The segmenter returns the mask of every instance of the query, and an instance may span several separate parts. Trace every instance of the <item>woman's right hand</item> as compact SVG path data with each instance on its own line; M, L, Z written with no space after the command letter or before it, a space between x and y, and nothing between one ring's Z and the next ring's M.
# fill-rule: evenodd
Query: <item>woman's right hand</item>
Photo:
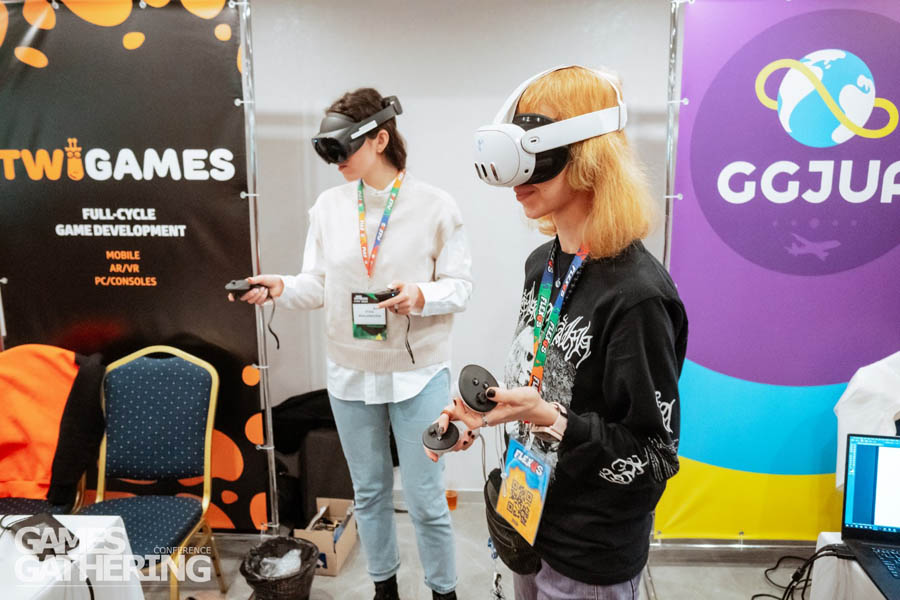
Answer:
M262 305L270 298L277 298L283 293L284 289L283 279L280 276L263 274L245 279L252 285L260 285L264 287L251 289L242 295L239 300L252 304ZM229 301L235 301L234 295L229 292L228 297Z

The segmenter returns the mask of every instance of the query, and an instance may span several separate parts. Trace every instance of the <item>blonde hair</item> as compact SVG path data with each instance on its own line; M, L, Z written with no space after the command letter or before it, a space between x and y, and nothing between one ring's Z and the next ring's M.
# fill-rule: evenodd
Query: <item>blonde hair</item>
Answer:
M647 237L655 220L655 212L645 171L629 144L624 131L618 131L572 144L570 148L570 159L566 171L566 182L574 191L591 191L593 195L590 212L585 224L584 237L592 259L615 256L635 241ZM562 120L616 105L616 92L611 83L592 70L581 67L570 67L549 73L532 83L523 94L518 105L517 113L539 113L543 110L553 110L552 119ZM538 228L544 234L555 235L557 230L550 216L538 219Z

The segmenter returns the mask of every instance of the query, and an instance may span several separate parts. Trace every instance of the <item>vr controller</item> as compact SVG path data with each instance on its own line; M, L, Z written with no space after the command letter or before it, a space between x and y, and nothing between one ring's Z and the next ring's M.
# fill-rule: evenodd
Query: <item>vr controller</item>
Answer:
M399 294L399 290L390 288L386 288L379 291L374 292L370 292L378 301L379 303L389 299L395 297Z
M492 387L498 387L498 383L489 371L477 365L468 365L461 370L458 383L460 395L467 406L473 410L482 414L487 413L495 407L497 403L487 398L485 392ZM453 448L459 440L460 434L458 429L453 423L449 423L446 432L440 434L440 424L432 423L423 433L423 445L439 456Z
M485 392L492 387L499 387L497 380L485 368L471 364L463 368L460 373L458 384L460 395L468 407L479 413L488 413L498 404L487 398Z
M424 432L422 438L424 446L439 456L447 452L456 445L460 437L459 429L453 423L449 423L446 431L441 435L439 423L432 423Z
M252 289L263 287L261 284L255 284L251 285L246 279L240 279L236 280L232 280L225 285L225 290L229 292L237 294L240 293L244 293Z

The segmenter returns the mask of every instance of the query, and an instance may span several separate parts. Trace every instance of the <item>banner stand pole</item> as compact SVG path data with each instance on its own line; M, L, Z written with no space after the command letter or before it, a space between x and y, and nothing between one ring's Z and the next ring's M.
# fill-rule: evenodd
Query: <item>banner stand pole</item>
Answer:
M678 118L681 106L688 104L688 98L679 98L681 78L681 28L682 14L681 5L687 3L693 3L695 0L670 0L669 54L668 63L667 124L665 202L665 230L663 254L663 263L667 270L670 266L671 254L671 241L674 200L681 199L683 195L674 193L675 163L677 146Z
M250 19L250 2L229 0L229 7L237 7L239 12L241 35L241 62L243 99L235 99L236 106L242 106L245 114L245 136L247 160L247 190L240 196L247 199L250 212L251 230L252 270L254 275L260 274L259 230L257 182L257 163L255 133L254 88L252 65L252 49ZM270 534L278 535L280 529L272 415L269 393L268 365L263 307L257 305L255 309L259 365L255 365L260 371L260 401L264 419L264 444L255 447L266 452L268 469L268 492L269 522L265 524Z

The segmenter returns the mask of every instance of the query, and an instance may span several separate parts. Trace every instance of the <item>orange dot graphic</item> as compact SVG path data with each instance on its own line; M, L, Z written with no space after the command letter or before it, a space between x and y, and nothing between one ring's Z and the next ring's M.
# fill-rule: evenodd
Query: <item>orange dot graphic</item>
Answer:
M129 32L123 36L123 45L126 49L131 50L137 49L144 43L145 39L145 35L140 32Z
M182 4L188 11L197 16L206 19L213 19L221 12L225 4L225 0L182 0Z
M267 497L265 492L260 492L251 499L250 504L250 514L253 525L258 529L265 529L268 522L267 503Z
M213 430L211 454L211 478L217 478L229 481L237 481L241 476L244 469L243 457L240 449L230 437L218 430ZM188 487L202 484L202 476L178 479L181 485Z
M245 425L245 435L250 442L254 444L263 444L264 440L263 431L263 426L262 413L257 413L248 419Z
M258 384L260 380L260 374L259 369L252 365L248 365L243 368L242 374L242 379L244 383L248 386L254 386Z
M14 53L19 60L24 63L35 68L43 68L47 66L49 62L48 58L39 50L33 48L20 46L20 47L15 48Z
M77 16L86 21L96 25L109 27L116 26L124 22L130 15L132 8L132 0L105 0L101 3L94 0L62 0L63 4Z
M234 529L235 527L232 521L221 508L211 502L209 505L206 515L206 519L211 527L217 529ZM202 498L196 495L187 493L180 493L176 496L188 498L193 498L197 500L202 500Z
M238 71L242 73L242 48L240 47L238 48L237 57L237 65Z
M26 0L23 9L23 16L30 25L46 30L53 29L56 23L56 15L54 10L47 0Z
M232 35L231 25L223 23L216 26L214 30L215 37L221 41L229 41Z
M145 0L146 4L152 7L156 8L160 8L166 6L169 2L169 0Z
M228 504L232 504L238 500L238 496L235 492L228 490L224 490L221 495L223 503Z
M239 448L228 436L218 430L214 430L212 444L212 466L211 464L212 477L224 479L230 481L235 481L241 477L244 469L243 457Z
M2 45L4 39L8 24L8 12L3 2L0 2L0 45Z

